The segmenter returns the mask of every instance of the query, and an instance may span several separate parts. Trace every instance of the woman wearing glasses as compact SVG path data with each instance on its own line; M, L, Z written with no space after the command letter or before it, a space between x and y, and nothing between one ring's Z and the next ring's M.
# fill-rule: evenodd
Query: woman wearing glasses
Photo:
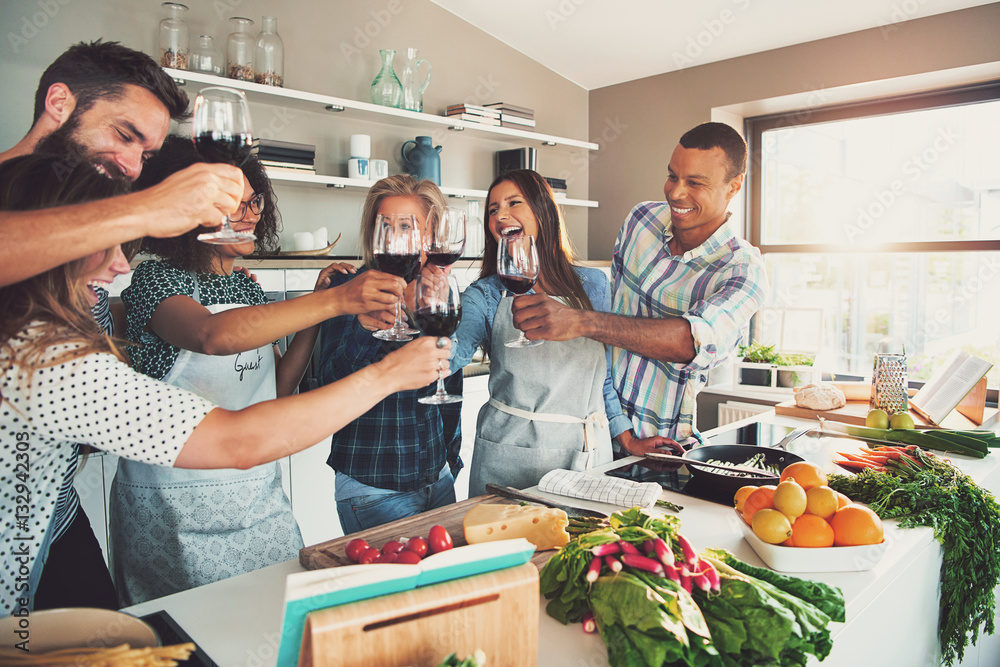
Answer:
M160 257L160 261L144 261L135 269L130 286L122 292L127 318L126 337L137 345L127 348L136 369L147 375L190 390L227 409L240 409L260 401L292 394L301 379L315 343L320 322L337 315L364 313L393 307L396 298L386 291L396 278L372 271L326 291L332 272L355 272L350 265L334 264L322 271L313 294L269 305L261 288L249 277L233 269L236 258L255 252L255 242L220 246L197 241L198 229L179 238L144 238L141 251ZM112 567L121 605L130 605L253 570L297 556L303 542L282 485L278 462L246 470L197 471L161 468L122 459L112 486L110 511ZM257 158L252 157L243 165L244 189L241 206L230 218L235 231L250 231L257 236L256 249L270 251L276 248L278 216L270 182ZM159 153L146 164L136 187L149 187L201 159L188 138L168 137ZM296 333L284 356L280 355L274 341Z

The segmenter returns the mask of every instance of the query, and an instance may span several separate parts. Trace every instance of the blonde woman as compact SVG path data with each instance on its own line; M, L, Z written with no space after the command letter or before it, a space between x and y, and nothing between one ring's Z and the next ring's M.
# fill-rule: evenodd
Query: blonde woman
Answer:
M455 502L454 477L461 465L458 455L461 439L459 428L461 404L440 406L420 404L417 399L433 393L433 385L411 391L395 393L333 435L329 464L336 472L335 498L342 527L347 534ZM321 353L320 376L323 383L335 382L380 360L400 344L374 338L375 320L363 317L343 316L324 322L320 335ZM375 268L374 251L375 226L378 215L400 214L414 216L422 228L435 207L445 207L445 199L439 188L429 180L417 182L412 176L400 175L379 180L370 190L363 208L360 233L365 271ZM461 393L462 376L459 372L448 379L449 393ZM333 275L332 286L344 280L343 276Z

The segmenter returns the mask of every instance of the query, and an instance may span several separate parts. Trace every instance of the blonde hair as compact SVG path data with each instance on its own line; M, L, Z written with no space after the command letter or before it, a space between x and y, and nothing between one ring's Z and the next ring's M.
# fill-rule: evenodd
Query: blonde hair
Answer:
M16 363L28 381L35 369L59 364L96 352L108 352L123 360L124 356L111 339L100 330L87 303L87 287L84 281L87 258L72 261L18 283L0 288L0 352L6 359L0 369L0 373L7 373ZM92 201L122 193L124 189L121 184L100 174L86 163L69 164L59 156L33 154L11 159L0 166L0 210L24 211ZM11 341L35 322L40 323L24 346L16 350ZM105 251L102 267L112 262L115 248ZM52 347L66 345L67 349L56 355L46 354Z
M371 187L363 207L360 229L363 262L367 268L375 268L374 253L374 240L375 224L379 209L384 200L391 197L412 197L418 199L422 204L425 216L432 217L436 210L443 210L446 206L446 200L439 187L430 180L418 181L410 175L403 174L388 177L380 180Z

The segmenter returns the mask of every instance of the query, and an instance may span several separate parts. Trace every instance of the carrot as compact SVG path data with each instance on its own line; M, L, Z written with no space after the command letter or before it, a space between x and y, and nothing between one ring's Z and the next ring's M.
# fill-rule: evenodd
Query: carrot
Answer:
M884 464L888 459L888 457L871 454L856 454L841 452L836 452L840 455L843 456L849 460L865 463L869 463Z
M882 471L884 467L873 462L853 461L833 461L837 464L846 469L854 471L858 471L866 469L870 469Z

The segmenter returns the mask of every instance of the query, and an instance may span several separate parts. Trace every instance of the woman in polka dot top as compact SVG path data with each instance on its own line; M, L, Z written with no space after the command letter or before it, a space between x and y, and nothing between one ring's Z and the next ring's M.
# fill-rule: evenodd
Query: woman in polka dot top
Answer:
M4 555L0 577L0 616L25 613L32 608L33 596L51 539L51 522L59 489L67 470L76 464L76 442L129 459L161 466L196 469L229 468L247 469L288 456L328 437L393 392L426 386L436 379L439 363L447 359L449 344L437 349L435 338L423 337L339 382L302 394L264 401L240 410L227 410L190 391L164 383L131 369L111 340L99 332L89 310L95 299L94 287L104 285L128 269L118 246L0 289L0 479L0 511L4 516L0 537ZM0 210L31 210L98 199L116 194L115 185L85 164L69 164L55 156L28 155L0 164ZM395 299L403 293L401 278L384 289Z

